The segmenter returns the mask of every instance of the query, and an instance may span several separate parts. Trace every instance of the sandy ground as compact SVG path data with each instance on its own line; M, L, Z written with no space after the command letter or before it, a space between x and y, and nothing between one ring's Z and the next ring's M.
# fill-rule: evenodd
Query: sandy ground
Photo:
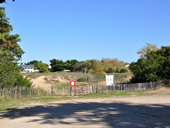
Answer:
M45 81L46 76L40 76L40 77L33 79L31 79L32 82L35 87L39 87L45 89L46 89L50 88L52 84L47 82L46 79Z
M139 128L170 128L170 95L153 95L151 96L136 96L120 97L116 97L92 99L83 99L69 100L59 101L42 104L32 105L28 105L30 106L18 109L11 109L5 112L0 115L0 128L88 128Z

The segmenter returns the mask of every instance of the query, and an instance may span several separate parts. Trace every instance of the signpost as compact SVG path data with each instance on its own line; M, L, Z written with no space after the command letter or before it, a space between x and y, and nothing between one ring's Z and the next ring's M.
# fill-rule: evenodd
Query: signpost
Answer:
M114 86L114 75L106 75L106 86Z
M73 80L70 81L71 91L70 91L73 97L74 94L73 88L76 84L77 83Z
M70 82L70 86L74 87L76 84L77 83L73 80L71 81Z

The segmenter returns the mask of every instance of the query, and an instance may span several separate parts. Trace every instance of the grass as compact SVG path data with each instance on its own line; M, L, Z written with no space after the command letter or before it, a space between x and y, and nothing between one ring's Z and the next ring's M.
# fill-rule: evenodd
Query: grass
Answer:
M65 100L76 99L84 99L95 98L99 98L116 97L124 97L133 95L140 96L144 96L153 95L154 93L137 92L131 92L127 93L123 92L125 93L121 93L111 94L112 93L106 94L89 94L82 96L80 96L76 97L78 96L73 97L69 96L56 96L40 97L31 98L15 99L0 99L0 112L1 112L10 108L16 108L24 106L29 104L32 103L32 104L37 103L47 103L53 101Z
M1 112L7 109L12 108L17 108L21 106L24 106L31 103L38 103L36 102L42 103L51 102L49 101L64 100L72 99L75 97L39 97L35 98L31 98L15 99L0 99L0 112Z

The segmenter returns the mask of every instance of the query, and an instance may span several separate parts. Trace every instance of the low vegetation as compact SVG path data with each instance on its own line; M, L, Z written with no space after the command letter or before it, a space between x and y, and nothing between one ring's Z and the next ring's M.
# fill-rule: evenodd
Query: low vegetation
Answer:
M129 93L125 93L109 94L90 94L82 96L77 97L76 95L76 97L66 96L57 96L43 97L31 98L15 99L0 99L0 112L1 112L7 109L21 107L27 106L29 104L43 103L47 103L53 101L68 100L75 99L79 99L96 98L100 98L115 97L119 97L132 96L136 95L137 96L141 96L154 95L155 93L138 92L127 92Z

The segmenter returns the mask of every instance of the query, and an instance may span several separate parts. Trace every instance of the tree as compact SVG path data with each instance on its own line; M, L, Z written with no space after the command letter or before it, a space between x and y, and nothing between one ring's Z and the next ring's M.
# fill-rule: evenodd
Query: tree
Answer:
M148 46L145 46L138 51L137 54L141 54L140 55L141 58L145 56L147 52L148 53L149 52L158 50L157 46L153 44L147 43L146 45Z
M17 61L21 59L21 57L24 52L17 43L20 39L18 34L12 35L10 33L13 29L11 25L9 23L9 18L7 18L5 12L5 8L1 7L0 8L0 88L16 86L31 86L31 82L26 78L23 77L20 73L20 68L21 67L17 66Z
M105 72L108 72L110 70L108 69L113 69L114 72L120 72L120 71L124 66L124 62L122 61L117 60L119 59L115 59L103 58L101 61Z
M55 71L53 72L58 71L63 71L64 70L64 66L65 66L63 61L61 60L52 59L51 61L50 59L51 64L50 64L52 68L52 71Z
M22 39L20 39L18 34L12 35L10 35L10 33L13 29L11 25L10 25L8 20L10 19L8 18L7 18L5 13L5 9L6 8L0 7L0 56L1 60L0 61L5 60L13 62L16 61L20 60L22 55L24 52L17 43L18 42L21 40Z
M156 51L153 51L147 52L145 56L144 57L139 59L136 63L133 63L132 70L133 74L134 72L134 78L133 76L132 82L142 82L157 81L166 79L170 79L170 46L166 46L168 47L160 47L162 48Z
M31 82L28 78L24 78L23 75L20 74L20 67L19 67L15 64L11 62L7 61L6 61L2 63L0 63L0 88L4 88L5 87L7 88L15 86L21 86L30 87L32 83Z
M46 72L48 72L48 64L46 64L40 61L34 60L29 62L28 61L27 65L31 65L34 66L34 69L38 69L41 73Z
M111 68L107 68L109 69L105 72L108 73L113 73L115 71Z
M5 0L0 0L0 3L5 3ZM11 0L14 1L16 0Z
M67 60L65 63L64 68L71 71L71 72L75 72L76 70L76 64L79 62L76 60Z

